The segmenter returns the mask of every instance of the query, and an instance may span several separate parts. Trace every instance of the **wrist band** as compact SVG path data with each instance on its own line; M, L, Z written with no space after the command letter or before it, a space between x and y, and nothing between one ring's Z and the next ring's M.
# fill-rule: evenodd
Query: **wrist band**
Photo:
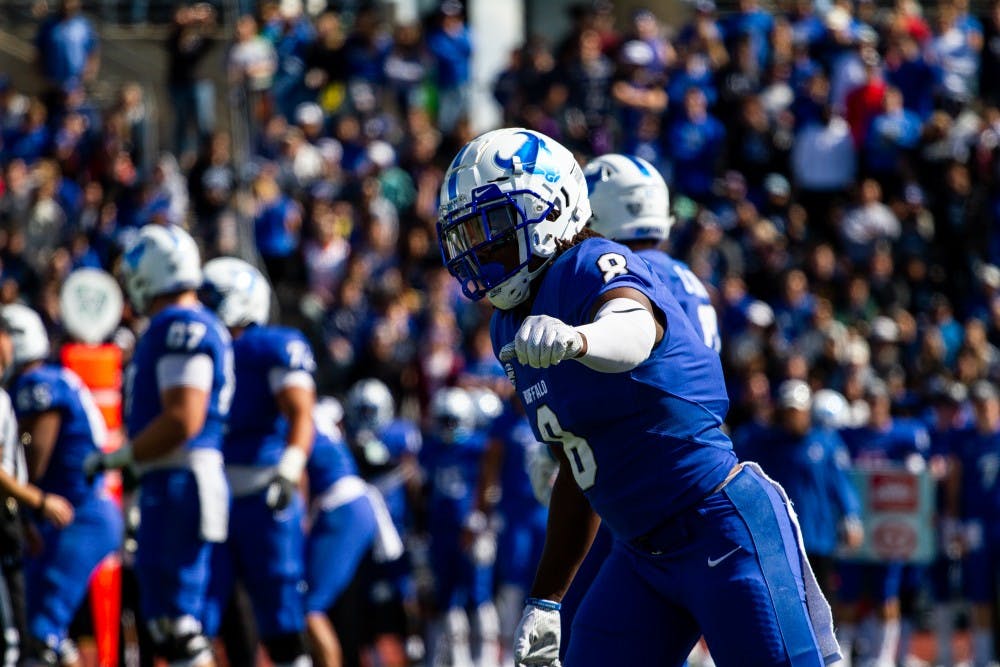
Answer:
M549 611L561 611L561 604L557 602L552 601L539 598L530 597L526 599L526 604L532 606Z

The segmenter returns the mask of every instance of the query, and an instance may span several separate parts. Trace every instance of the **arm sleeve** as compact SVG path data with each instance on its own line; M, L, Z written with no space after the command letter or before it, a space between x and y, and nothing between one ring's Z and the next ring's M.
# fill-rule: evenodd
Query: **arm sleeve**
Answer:
M656 330L652 313L636 301L626 298L615 298L602 305L593 322L576 328L587 340L587 353L576 360L592 369L600 372L619 373L632 370L648 358L655 342Z
M157 383L160 392L177 387L190 387L207 392L211 391L214 375L214 364L212 358L207 354L169 354L162 357L156 365Z

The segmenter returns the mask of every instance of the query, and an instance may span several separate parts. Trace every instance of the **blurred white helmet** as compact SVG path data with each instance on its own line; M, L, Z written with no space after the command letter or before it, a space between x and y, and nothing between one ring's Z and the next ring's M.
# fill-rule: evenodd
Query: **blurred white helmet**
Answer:
M642 158L620 154L609 154L597 158L588 163L584 169L593 216L589 223L590 228L606 237L617 241L648 240L664 241L667 237L675 220L670 213L669 194L665 181L654 166Z
M150 224L142 228L135 243L124 255L121 266L125 287L134 306L141 312L146 312L152 299L157 296L199 288L202 282L201 265L198 248L191 236L179 227Z
M32 309L24 305L16 303L0 307L0 327L11 335L13 346L13 366L17 367L30 362L48 358L50 351L50 345L46 329L39 315Z
M591 214L583 173L571 152L554 140L540 133L520 128L506 128L485 133L465 145L454 158L445 175L440 194L438 237L445 266L460 283L464 294L475 301L487 297L496 308L511 309L529 297L531 281L540 274L556 251L557 240L570 240L584 227Z
M847 427L849 407L844 396L835 390L829 389L821 389L814 394L812 408L812 417L815 424L820 427L836 430Z
M269 319L271 300L271 289L266 279L258 269L241 259L230 257L220 257L207 262L204 267L204 279L201 296L204 304L214 311L228 328L245 327L251 324L265 325Z
M467 390L455 387L449 387L438 390L434 395L431 402L431 416L433 424L433 432L439 436L444 442L451 443L472 435L476 428L478 415L476 406Z
M370 378L358 381L350 389L346 397L344 409L345 425L351 433L356 433L362 430L367 430L376 434L391 423L395 416L395 403L389 388L379 380Z
M467 390L476 408L477 418L477 423L480 428L487 428L503 411L503 404L497 394L490 390L485 388L476 388Z
M333 440L341 440L342 434L340 424L344 416L344 410L342 404L336 398L328 396L318 398L313 410L313 416L316 430Z

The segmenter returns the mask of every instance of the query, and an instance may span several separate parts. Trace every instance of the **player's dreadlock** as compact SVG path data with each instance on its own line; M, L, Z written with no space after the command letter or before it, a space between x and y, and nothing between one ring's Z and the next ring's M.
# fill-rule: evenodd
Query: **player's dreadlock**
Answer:
M588 227L584 227L571 238L567 240L562 239L556 240L556 251L553 257L553 261L557 258L564 252L577 245L587 239L592 238L605 238L604 236Z

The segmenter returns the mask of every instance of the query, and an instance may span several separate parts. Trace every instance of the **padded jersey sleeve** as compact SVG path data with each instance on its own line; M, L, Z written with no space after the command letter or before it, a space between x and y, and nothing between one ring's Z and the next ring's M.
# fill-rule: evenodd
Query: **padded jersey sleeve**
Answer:
M148 332L157 351L155 369L159 391L178 386L189 386L211 392L216 374L216 368L225 364L230 343L228 334L219 323L202 311L194 310L178 310L173 316L157 324L156 328Z
M553 266L556 275L545 278L557 280L559 319L575 327L592 321L594 304L600 296L611 290L624 287L632 287L645 295L655 304L657 300L655 294L659 282L651 273L648 265L627 247L603 238L591 238L582 242Z

